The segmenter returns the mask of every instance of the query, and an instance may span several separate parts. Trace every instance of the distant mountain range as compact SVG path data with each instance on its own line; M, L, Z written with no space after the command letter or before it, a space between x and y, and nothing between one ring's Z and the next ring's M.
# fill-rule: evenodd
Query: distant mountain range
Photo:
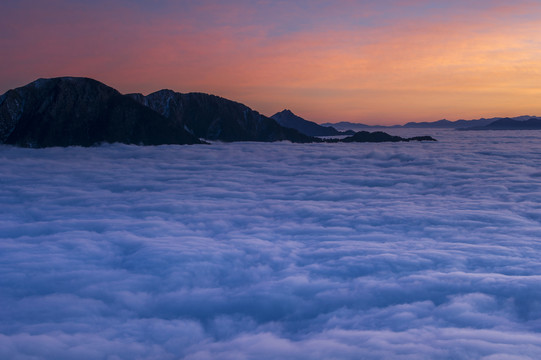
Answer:
M367 128L380 127L386 127L384 126L376 126L368 125L360 123L345 122L343 121L344 122L330 123L325 123L321 124L321 126L326 127L332 127L338 130L339 131L349 131L347 130L359 131Z
M460 128L457 130L470 130L468 131L477 130L541 130L541 118L530 118L526 120L518 120L511 118L503 118L482 126L474 126L470 127Z
M541 119L541 118L534 116L524 115L511 118L504 118L500 117L490 118L485 118L470 120L462 120L451 121L444 119L432 122L410 122L403 125L397 125L387 126L377 125L373 126L364 124L347 122L329 123L320 124L323 126L332 126L339 130L344 130L351 129L356 131L367 128L436 128L459 129L475 127L479 130L485 126L500 120L509 119L519 122L523 122L532 119ZM519 129L519 125L514 128Z
M161 90L146 96L139 94L123 95L116 90L93 79L76 77L62 77L50 79L39 79L25 86L11 90L0 96L0 143L28 147L75 146L91 146L105 142L147 145L174 144L205 144L204 140L235 141L277 141L286 140L298 143L412 141L433 141L431 137L402 138L379 132L340 132L332 128L326 128L301 118L288 111L282 112L275 115L284 126L242 104L213 95L198 93L181 94L170 90ZM322 139L316 136L353 135L342 139Z
M493 118L485 118L470 120L464 120L450 121L445 119L433 122L410 122L402 126L408 128L452 128L457 129L473 127L482 127L503 119L511 119L520 122L528 120L532 118L537 118L534 116L530 116L527 115L523 116L519 116L512 118L503 118L499 117Z

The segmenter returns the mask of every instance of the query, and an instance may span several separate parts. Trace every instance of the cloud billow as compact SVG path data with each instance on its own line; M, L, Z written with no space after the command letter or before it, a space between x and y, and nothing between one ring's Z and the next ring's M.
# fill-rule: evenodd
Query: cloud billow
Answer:
M97 359L101 358L220 359L257 358L323 359L438 358L535 359L541 355L541 285L538 237L540 229L538 155L541 150L537 136L524 139L505 132L473 142L474 135L442 132L437 144L219 144L203 147L168 146L150 147L112 145L95 148L56 148L36 150L0 147L0 229L0 358Z

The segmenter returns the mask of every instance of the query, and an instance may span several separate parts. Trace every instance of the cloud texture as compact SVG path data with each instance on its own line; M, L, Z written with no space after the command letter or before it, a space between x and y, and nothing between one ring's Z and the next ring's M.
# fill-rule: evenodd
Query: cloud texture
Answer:
M248 143L146 147L111 145L95 148L57 148L34 150L0 146L0 358L19 359L137 359L330 359L535 359L541 357L541 163L541 135L536 132L492 132L477 140L479 134L437 130L438 143L379 144L268 144Z

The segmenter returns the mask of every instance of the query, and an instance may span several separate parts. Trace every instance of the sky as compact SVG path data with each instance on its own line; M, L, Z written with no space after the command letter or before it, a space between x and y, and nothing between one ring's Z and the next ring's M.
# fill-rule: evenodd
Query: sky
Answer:
M500 116L541 115L541 2L526 0L511 1L495 0L435 0L322 1L242 0L223 1L121 0L112 1L52 0L2 0L0 6L0 93L24 85L40 77L83 76L95 78L125 93L138 92L146 94L165 88L181 92L200 92L211 93L241 102L268 116L287 108L306 119L318 122L350 121L371 124L400 124L410 121L433 121L443 118L452 120Z
M531 360L541 359L541 134L537 132L465 132L429 130L439 142L324 144L259 143L218 143L202 146L131 146L118 144L87 148L83 147L31 149L0 145L0 359L40 359L69 360L132 359L196 360L209 359L316 359L394 359L405 360L430 359ZM411 129L391 129L405 136Z

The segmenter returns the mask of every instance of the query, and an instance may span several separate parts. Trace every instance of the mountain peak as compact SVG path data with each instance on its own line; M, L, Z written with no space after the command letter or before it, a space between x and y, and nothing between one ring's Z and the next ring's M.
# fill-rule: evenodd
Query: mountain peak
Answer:
M198 137L210 140L217 140L229 142L234 141L273 141L288 140L294 142L311 142L315 140L292 129L281 126L275 121L240 103L214 95L194 92L184 94L168 90L160 90L144 97L134 96L135 99L171 121L182 125Z
M276 122L282 126L294 129L300 132L309 136L329 136L342 135L339 131L332 127L328 127L322 126L314 122L306 120L299 116L295 115L292 111L288 109L284 109L284 110L271 116Z
M283 111L278 112L272 116L271 117L271 118L278 117L292 117L296 116L292 111L288 109L281 110Z
M174 123L128 96L121 94L116 90L94 79L79 77L60 77L48 79L39 79L25 86L9 91L3 95L0 107L0 143L31 147L66 146L91 146L102 142L152 145L165 144L193 144L201 142L189 133L179 124Z

